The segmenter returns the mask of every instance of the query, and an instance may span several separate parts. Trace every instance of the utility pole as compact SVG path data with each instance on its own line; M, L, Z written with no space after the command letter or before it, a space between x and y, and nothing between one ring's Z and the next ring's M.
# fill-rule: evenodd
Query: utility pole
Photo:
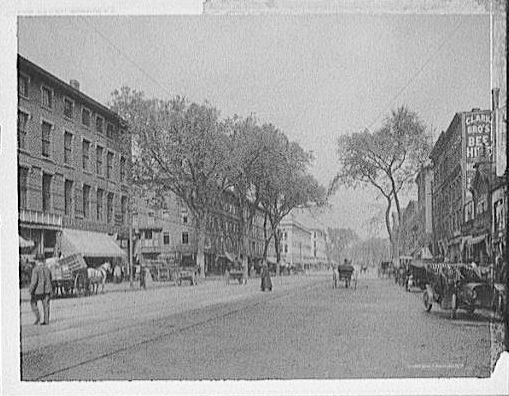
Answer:
M133 252L133 248L132 243L133 245L132 228L133 224L132 223L132 211L130 207L129 220L129 268L130 284L130 288L134 287L133 286L133 256L132 258Z

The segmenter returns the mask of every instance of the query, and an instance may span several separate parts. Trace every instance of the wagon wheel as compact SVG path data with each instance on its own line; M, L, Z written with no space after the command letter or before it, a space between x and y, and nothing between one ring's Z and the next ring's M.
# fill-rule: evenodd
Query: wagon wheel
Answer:
M74 289L76 293L77 296L80 296L82 292L82 282L80 278L81 278L79 273L77 274L76 275L74 281Z
M431 309L432 308L432 304L430 296L427 290L423 292L423 301L425 308L425 309L428 313Z

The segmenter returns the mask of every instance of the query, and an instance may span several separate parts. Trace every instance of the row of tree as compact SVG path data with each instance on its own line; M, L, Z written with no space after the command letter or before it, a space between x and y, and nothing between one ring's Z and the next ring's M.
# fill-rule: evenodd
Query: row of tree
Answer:
M264 259L266 259L269 243L274 242L278 264L280 260L278 225L293 208L325 204L326 191L308 171L313 157L296 142L290 141L284 133L270 123L259 124L253 115L245 118L237 116L222 119L218 110L209 103L197 104L180 97L164 100L146 98L143 93L124 87L112 93L112 109L128 122L133 155L131 176L134 184L164 196L173 193L185 203L192 215L197 235L197 261L203 277L205 261L204 256L206 225L224 200L224 194L232 194L236 202L239 228L237 257L242 257L243 269L247 277L249 244L249 238L256 211L262 209L264 216Z

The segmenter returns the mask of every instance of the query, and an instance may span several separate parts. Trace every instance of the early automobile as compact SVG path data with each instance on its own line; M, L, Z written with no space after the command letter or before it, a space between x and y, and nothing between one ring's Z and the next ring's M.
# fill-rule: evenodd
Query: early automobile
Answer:
M426 290L426 285L430 283L430 281L426 267L426 263L422 260L412 260L409 264L406 273L405 284L405 288L408 292L413 287L418 287L422 290Z
M493 285L483 276L481 272L467 264L457 264L443 263L441 264L432 264L428 266L428 274L430 283L426 285L426 289L423 293L423 301L426 311L430 311L434 302L439 303L442 309L450 310L451 314L451 318L455 318L458 309L466 310L469 314L473 313L476 309L493 309L496 305L497 294Z

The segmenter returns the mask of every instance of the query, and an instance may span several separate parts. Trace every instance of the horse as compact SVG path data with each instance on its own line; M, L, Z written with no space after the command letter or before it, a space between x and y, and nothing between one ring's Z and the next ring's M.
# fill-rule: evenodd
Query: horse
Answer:
M107 273L111 272L111 265L108 261L97 268L88 268L87 270L89 286L90 290L89 290L91 294L98 293L99 285L102 285L102 289L101 293L104 293L104 288L106 280Z

